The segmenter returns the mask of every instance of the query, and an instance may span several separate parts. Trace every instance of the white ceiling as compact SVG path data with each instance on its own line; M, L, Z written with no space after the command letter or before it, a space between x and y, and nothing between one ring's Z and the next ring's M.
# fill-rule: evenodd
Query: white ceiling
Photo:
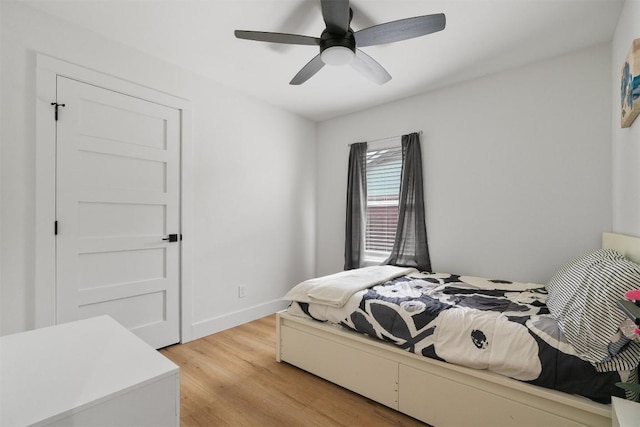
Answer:
M437 88L611 40L624 0L353 0L351 4L354 11L352 27L355 31L372 25L408 17L442 12L446 14L447 26L443 31L415 39L362 49L387 69L393 78L389 83L379 86L369 82L350 67L325 67L302 86L291 86L287 83L318 51L318 47L278 45L236 39L233 34L234 29L282 32L319 36L324 27L318 0L23 0L26 4L183 67L313 120L318 121L399 99Z

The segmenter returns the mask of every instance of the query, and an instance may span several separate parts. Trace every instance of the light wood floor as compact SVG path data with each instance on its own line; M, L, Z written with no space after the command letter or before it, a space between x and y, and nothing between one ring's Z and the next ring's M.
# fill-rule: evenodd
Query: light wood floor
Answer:
M285 363L275 362L275 314L267 317L182 345L176 345L162 349L160 352L180 366L181 426L425 426L420 422Z

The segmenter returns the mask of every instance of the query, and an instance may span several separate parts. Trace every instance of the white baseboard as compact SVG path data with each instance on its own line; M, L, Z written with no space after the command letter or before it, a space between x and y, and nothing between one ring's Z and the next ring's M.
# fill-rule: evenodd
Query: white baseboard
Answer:
M240 325L263 317L284 309L288 306L289 302L281 300L275 300L269 302L238 311L200 321L193 324L192 327L191 341L197 339Z

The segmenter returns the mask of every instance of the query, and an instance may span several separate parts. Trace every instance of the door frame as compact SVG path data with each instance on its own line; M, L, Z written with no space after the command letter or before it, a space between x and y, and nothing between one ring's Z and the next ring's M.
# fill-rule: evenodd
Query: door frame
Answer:
M193 148L191 138L191 119L190 102L186 99L179 97L93 70L86 68L36 52L36 143L35 164L36 168L35 227L35 328L56 325L56 242L54 232L54 224L56 216L56 127L52 102L57 102L56 93L56 84L57 76L61 76L135 97L176 109L180 111L180 232L182 236L179 266L179 294L180 342L192 341L192 278L193 244L192 237L194 196L193 174L194 166ZM60 108L60 114L64 114L64 108Z

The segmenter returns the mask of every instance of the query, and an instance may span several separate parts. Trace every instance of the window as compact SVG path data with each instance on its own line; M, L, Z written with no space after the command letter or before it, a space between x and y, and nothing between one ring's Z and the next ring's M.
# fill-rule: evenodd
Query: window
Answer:
M366 156L367 203L366 207L365 256L365 260L377 260L386 258L392 250L396 234L398 215L398 207L402 165L402 150L399 137L395 142L386 141L386 145L382 148L369 147Z

